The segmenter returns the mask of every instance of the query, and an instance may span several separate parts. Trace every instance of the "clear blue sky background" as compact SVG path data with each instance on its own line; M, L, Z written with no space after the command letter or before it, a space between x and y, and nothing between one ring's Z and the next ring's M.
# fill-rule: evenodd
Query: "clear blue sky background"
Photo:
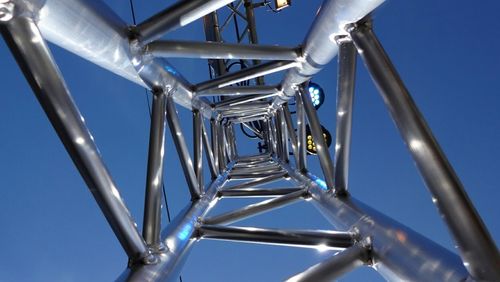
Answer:
M497 243L500 241L499 207L500 191L498 181L500 165L500 114L499 108L500 26L497 20L500 4L496 1L393 1L389 0L375 12L375 30L454 167ZM0 224L0 281L110 281L115 279L126 266L126 257L15 63L4 42L0 39ZM450 249L454 247L425 187L380 98L363 67L359 62L356 89L350 185L354 196ZM70 89L131 212L141 228L149 126L149 118L144 89L93 65L53 45L52 50ZM183 281L279 281L331 255L313 250L204 241L196 245L182 272ZM259 38L262 43L293 46L302 42L321 1L293 1L293 6L276 15L263 9L256 11ZM250 226L304 228L332 228L309 203L301 203L236 224ZM165 178L171 211L174 215L187 204L189 195L170 136L167 136ZM333 111L335 107L336 65L335 59L314 80L326 90L326 102L319 111L323 124L334 134L335 128ZM206 60L172 60L181 73L193 83L208 79ZM173 1L135 1L137 20L142 21ZM166 37L180 39L203 40L202 22L196 22ZM364 267L346 276L340 280L361 281L380 281L380 275ZM107 0L108 4L128 23L132 23L128 0ZM186 109L178 109L186 137L191 140L191 115ZM230 209L246 201L224 200L214 212ZM320 175L318 163L310 156L311 170ZM254 151L254 143L243 142L246 151Z

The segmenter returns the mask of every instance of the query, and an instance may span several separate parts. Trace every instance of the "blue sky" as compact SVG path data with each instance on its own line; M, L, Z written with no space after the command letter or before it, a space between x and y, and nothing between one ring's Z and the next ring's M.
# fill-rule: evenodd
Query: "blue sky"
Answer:
M497 15L500 4L494 0L481 1L480 5L465 1L392 1L388 0L374 14L375 30L460 178L496 242L500 241L499 207L500 131L500 95L500 57L496 52L500 47L500 32ZM113 281L126 266L126 257L15 63L4 42L0 39L0 121L0 211L1 232L0 239L0 281ZM450 249L454 246L404 145L362 63L358 60L353 135L350 187L353 196ZM149 128L149 118L144 89L93 65L55 46L51 46L64 77L131 212L141 228ZM193 250L182 272L183 281L278 281L298 272L332 254L313 250L208 241L201 241ZM276 15L263 9L256 11L260 43L294 46L302 42L321 1L293 1L293 6ZM332 228L308 202L297 204L236 224L250 226L299 228ZM171 138L167 135L165 179L171 212L175 215L188 203L189 195ZM334 134L335 126L333 111L335 107L336 65L335 59L313 79L326 90L326 100L319 112L323 124ZM190 82L196 83L208 79L206 60L171 61ZM137 18L140 22L174 1L135 1ZM201 22L196 22L166 36L170 39L204 40ZM345 281L380 281L380 276L370 269L364 268L345 276ZM132 23L128 0L110 0L105 2L128 23ZM186 139L191 140L191 115L187 110L178 108ZM248 200L224 200L213 212L228 210ZM320 176L321 171L314 157L309 157L310 169ZM246 150L253 150L253 142L241 142Z

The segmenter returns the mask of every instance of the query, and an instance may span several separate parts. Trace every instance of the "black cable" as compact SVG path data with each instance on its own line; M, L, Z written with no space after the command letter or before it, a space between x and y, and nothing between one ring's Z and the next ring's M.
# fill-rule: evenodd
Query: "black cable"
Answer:
M145 95L147 103L148 110L150 119L151 121L152 117L151 107L148 94L148 90L146 88L145 90Z
M243 134L252 139L257 139L258 137L255 133L253 136L247 133L245 128L244 127L243 123L241 123L240 126L241 130L243 133Z
M275 13L279 13L280 11L275 9L271 6L269 1L265 1L264 3L271 11Z
M132 0L129 0L130 4L131 12L132 14L133 24L136 25L136 19L135 15L134 6Z
M230 72L228 71L235 65L240 65L240 69L244 69L248 67L247 66L243 60L239 60L241 61L236 61L226 66L226 72ZM248 86L250 85L250 81L248 80L237 83L235 84L238 86Z

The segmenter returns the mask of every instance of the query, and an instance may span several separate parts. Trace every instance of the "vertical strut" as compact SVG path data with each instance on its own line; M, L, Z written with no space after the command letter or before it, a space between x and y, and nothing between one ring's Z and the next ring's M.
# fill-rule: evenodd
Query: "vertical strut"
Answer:
M213 153L206 127L205 126L204 122L202 120L201 127L202 125L203 141L203 145L205 149L205 153L210 171L212 179L212 180L216 178L218 173L217 170L216 163L214 157L214 153Z
M297 123L297 139L298 159L297 168L303 172L307 171L306 150L306 123L303 103L301 99L298 91L297 90L295 99L296 103Z
M500 256L494 242L477 212L473 206L456 174L442 151L391 62L372 30L370 23L363 23L348 30L358 51L370 73L404 140L409 149L424 180L433 197L433 201L438 208L456 242L465 266L475 279L491 281L500 281Z
M175 107L175 103L172 96L170 94L167 98L167 119L172 138L174 142L184 174L192 199L198 199L200 196L200 189L196 175L193 167L193 163L189 154L189 151L185 142L185 139L181 129L177 114Z
M202 125L203 121L203 117L198 110L193 110L193 135L194 167L197 180L197 184L201 193L203 193L204 182L203 179L203 130Z
M288 141L288 134L286 124L284 117L283 108L281 107L277 112L277 119L278 123L277 126L280 131L280 135L281 139L280 139L282 155L281 158L284 162L288 162L289 161L288 154L289 156Z
M223 125L221 120L217 121L217 131L216 129L217 134L219 151L219 169L221 172L225 170L227 162L227 159L225 145L224 130Z
M220 173L219 153L218 134L217 128L218 128L216 119L212 118L210 121L211 137L212 142L211 142L213 154L215 170L219 173Z
M308 119L311 131L314 141L316 144L317 152L322 170L329 190L334 188L333 173L333 164L327 147L326 142L323 136L323 132L319 120L317 113L313 105L308 93L301 87L299 90L298 94L302 101L304 109Z
M299 155L298 144L297 135L296 135L290 111L289 112L288 104L284 104L282 108L283 117L285 122L288 134L292 148L293 154L296 162L296 166L299 167Z
M151 120L149 146L145 204L144 209L143 234L147 244L154 249L160 248L161 214L161 202L163 179L163 172L165 141L166 115L166 94L162 91L153 92L152 115Z
M230 142L231 148L233 152L233 157L234 159L238 158L238 152L236 144L236 137L234 131L234 126L232 126L229 128Z
M12 19L8 22L0 24L0 30L6 42L11 50L47 116L94 197L100 208L128 256L132 261L149 257L149 251L119 193L118 189L104 163L89 131L65 84L65 83L46 43L34 21L29 18L19 16Z
M336 134L334 166L334 173L333 175L336 194L347 194L348 184L349 165L351 138L352 118L353 110L354 88L356 68L356 50L350 39L346 36L336 39L339 46L338 63L337 99Z
M277 148L279 158L283 160L284 161L283 139L283 134L282 130L281 121L279 114L279 111L276 111L274 117L274 126L276 134L276 138Z
M225 142L224 143L225 150L227 157L227 158L229 161L233 159L231 144L230 146L231 141L229 137L228 133L230 126L230 125L228 122L223 128L223 133Z

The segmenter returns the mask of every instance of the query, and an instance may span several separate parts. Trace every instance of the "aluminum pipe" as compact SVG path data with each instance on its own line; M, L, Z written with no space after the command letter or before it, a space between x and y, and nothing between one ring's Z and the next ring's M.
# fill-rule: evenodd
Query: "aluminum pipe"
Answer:
M294 230L268 229L249 227L232 227L213 225L201 225L198 229L198 235L203 239L226 240L231 241L279 245L314 248L343 249L351 247L354 243L355 233L318 230Z
M332 281L355 268L363 265L369 258L369 250L365 247L359 244L354 245L338 253L331 258L317 264L311 267L305 271L294 276L286 280L286 282L306 282L310 281L321 282L325 282Z
M194 237L199 218L209 212L214 205L217 198L217 192L226 182L228 173L225 171L219 175L217 179L213 181L201 198L191 203L182 210L179 214L162 233L162 242L167 248L165 252L158 254L159 263L149 265L133 265L126 269L116 281L142 282L165 281L173 281L179 277L178 275L188 253L196 239ZM230 170L233 164L228 164L228 170Z
M295 99L296 103L297 137L297 144L298 158L297 156L298 161L296 165L299 170L305 172L307 169L307 156L306 145L307 147L306 140L306 119L304 105L302 100L298 91L297 90Z
M11 50L42 107L63 144L111 227L120 243L130 259L135 262L139 261L148 262L151 257L145 242L137 230L135 222L132 218L120 195L118 188L103 161L91 134L85 124L83 118L75 104L47 45L33 19L18 15L14 15L10 21L0 24L0 32ZM20 7L16 7L16 11L21 11Z
M300 87L298 94L302 101L305 112L309 122L311 134L316 145L317 151L317 155L319 159L321 168L323 172L327 184L330 189L334 189L333 170L334 170L333 165L327 145L325 139L323 135L322 127L320 123L318 115L313 105L309 95L303 87Z
M283 106L283 116L286 126L287 134L290 140L291 145L295 161L296 166L299 167L299 157L298 142L297 137L294 126L293 125L291 114L289 109L288 104L285 103Z
M249 205L237 210L210 217L203 220L203 223L208 225L223 224L228 224L234 222L271 210L290 204L298 200L307 196L307 190L301 190L296 192L290 193L273 199L267 200L254 204Z
M199 199L201 192L198 181L188 149L185 140L184 136L182 132L180 124L172 97L168 95L167 100L167 119L172 138L174 142L185 177L192 199Z
M326 0L323 3L308 34L303 43L303 57L300 61L300 65L287 71L284 79L281 84L284 94L276 98L278 103L283 103L283 100L288 100L294 96L296 87L309 79L318 72L337 55L338 48L334 38L339 35L347 34L344 28L346 24L357 22L378 7L385 0Z
M211 112L206 100L198 100L193 104L191 86L175 69L164 60L144 56L143 51L138 42L131 45L129 39L130 35L127 24L112 11L106 4L99 0L88 1L84 0L26 0L15 2L24 4L30 10L26 13L33 15L42 34L45 39L87 60L135 83L148 88L160 87L169 90L174 90L174 98L177 103L189 109L193 107L200 109L205 117L210 117Z
M208 134L204 122L202 121L201 123L203 139L203 147L205 151L205 153L212 179L216 178L218 174L217 169L215 163L214 155Z
M206 81L198 84L195 87L196 92L197 92L214 88L220 88L234 84L243 81L248 80L276 72L288 69L293 67L298 63L287 61L273 61L253 66L232 73L228 73L211 80Z
M351 197L337 197L332 193L328 191L325 182L312 174L305 175L283 163L282 165L288 172L293 179L305 185L311 194L313 203L327 219L339 230L357 230L360 238L371 237L372 241L373 267L389 281L464 281L470 276L458 256L441 246L426 238L407 227L380 213Z
M279 93L278 86L267 86L263 85L261 86L229 86L222 88L215 88L200 91L196 92L195 97L219 96L240 96L251 95L270 94Z
M245 198L254 197L273 197L280 196L295 192L303 189L301 188L274 188L270 189L260 188L243 188L241 189L233 189L223 190L219 191L219 197Z
M163 170L165 147L166 111L166 102L167 98L165 92L153 93L152 113L151 118L147 171L146 184L146 191L144 211L143 232L143 236L147 244L154 249L160 248L161 214L162 188L163 182Z
M293 48L277 46L246 45L242 44L234 44L215 42L174 41L157 41L151 43L146 46L146 52L156 57L175 58L188 58L211 59L240 59L247 60L251 59L266 60L284 60L295 61L299 56L300 52L300 48Z
M462 184L436 140L380 43L373 32L370 23L363 23L354 27L350 31L351 37L374 81L402 137L408 148L425 183L428 188L439 211L456 243L462 257L464 264L475 279L489 281L500 281L500 255L494 241L466 193Z
M141 23L136 26L135 31L138 35L143 43L148 43L159 38L166 33L188 24L232 2L234 0L185 0L176 2L174 5L164 10Z
M342 195L347 193L348 185L349 166L352 129L352 122L354 95L354 89L356 69L356 50L351 40L347 37L337 38L339 46L338 66L337 95L336 126L336 133L334 167L333 176L335 193Z

